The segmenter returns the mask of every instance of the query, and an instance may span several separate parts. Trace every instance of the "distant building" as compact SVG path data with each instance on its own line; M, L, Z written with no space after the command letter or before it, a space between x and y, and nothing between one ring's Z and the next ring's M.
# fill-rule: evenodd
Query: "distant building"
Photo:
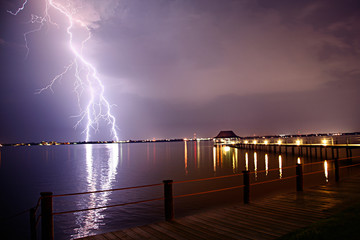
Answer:
M220 131L218 135L215 138L214 136L214 141L220 143L235 143L239 142L240 138L240 137L236 135L233 131Z

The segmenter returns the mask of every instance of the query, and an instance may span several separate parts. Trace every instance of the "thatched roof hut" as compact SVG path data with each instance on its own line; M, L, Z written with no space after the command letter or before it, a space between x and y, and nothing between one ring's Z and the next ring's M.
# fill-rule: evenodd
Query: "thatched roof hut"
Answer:
M218 135L215 137L213 138L240 138L240 137L236 135L233 131L220 131Z

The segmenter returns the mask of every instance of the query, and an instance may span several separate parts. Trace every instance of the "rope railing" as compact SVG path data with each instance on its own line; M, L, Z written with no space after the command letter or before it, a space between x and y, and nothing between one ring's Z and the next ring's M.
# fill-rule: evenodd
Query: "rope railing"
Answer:
M319 162L315 162L303 164L305 166L314 165L319 164L323 164L323 161L317 161ZM325 160L328 162L332 162L336 160L334 159Z
M66 211L60 212L56 212L52 214L54 215L58 215L71 213L87 211L103 209L108 208L123 206L138 204L143 203L155 201L161 200L165 200L164 199L163 197L159 198L158 198L146 200L132 202L126 203L118 204L103 206L98 207L90 208L75 210Z
M276 179L264 181L261 182L251 183L250 186L263 184L273 182L280 181L288 179L294 178L297 176L295 175L292 176L284 177Z
M358 166L360 165L360 163L356 163L358 164L354 164L346 166L339 167L340 169L345 168L351 167Z
M353 157L340 158L338 159L339 161L352 159L356 158L360 158L360 156L351 156Z
M290 165L292 166L288 166L280 168L274 168L266 170L266 169L264 170L260 170L248 172L251 174L267 172L276 171L288 169L297 167L295 166L297 165Z
M320 171L309 172L303 173L304 177L306 175L318 174L319 173L324 173L324 170L318 170Z
M34 208L35 214L40 206L42 197L39 197L36 205Z
M36 223L35 221L37 227L39 223L41 218L41 215L38 215L37 219L36 217Z
M212 190L200 192L193 193L180 195L174 196L174 198L179 198L193 196L205 194L210 193L218 192L223 191L230 190L238 188L241 188L245 186L243 185L239 185L241 186L236 186L225 188Z
M118 191L134 189L143 188L149 187L160 186L163 184L161 183L157 184L153 184L130 187L127 187L114 189L100 190L96 191L92 191L76 193L62 194L56 195L52 195L52 197L60 197L71 196L78 195L91 194L98 193L109 192Z
M286 180L296 178L296 187L297 191L303 191L303 176L306 176L314 174L323 173L325 170L314 171L303 173L303 168L310 165L323 164L325 161L315 162L302 164L302 163L297 164L280 168L274 168L265 170L251 171L246 170L241 173L197 179L185 180L173 182L172 180L165 180L161 183L137 186L103 190L74 193L52 195L52 193L41 193L42 197L39 198L35 207L31 210L34 217L32 223L35 229L41 218L42 226L42 234L52 239L53 233L53 216L72 213L97 210L102 209L132 205L156 201L164 200L165 220L170 221L174 219L173 200L186 197L195 196L218 192L243 188L244 203L250 203L250 193L249 195L250 186L253 186ZM164 185L164 195L165 196L151 199L130 202L80 209L56 212L52 212L52 204L53 198L88 194L92 194L125 190L145 188L159 186ZM188 183L222 179L234 177L238 177L243 175L243 184L241 185L192 193L178 195L174 196L172 188L174 184ZM290 169L292 168L296 168L296 174L291 176L284 177L258 182L250 183L250 174L256 174L260 173ZM329 168L326 171L335 170L335 181L339 181L339 169L352 167L360 165L360 163L339 167L339 161L341 161L349 159L360 158L359 156L345 158L325 160L329 163L334 162L335 168ZM40 206L42 213L36 218L36 213Z
M241 173L237 174L227 175L214 177L204 178L198 179L186 180L173 182L173 184L183 183L196 182L201 181L205 181L217 179L224 178L234 177L244 175Z

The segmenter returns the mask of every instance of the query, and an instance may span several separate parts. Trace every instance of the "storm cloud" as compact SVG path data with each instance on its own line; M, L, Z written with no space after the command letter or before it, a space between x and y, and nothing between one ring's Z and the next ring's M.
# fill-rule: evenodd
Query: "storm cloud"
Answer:
M196 132L197 136L212 137L220 130L232 129L240 135L260 135L320 132L359 131L360 113L358 109L360 82L360 4L356 1L295 1L205 0L154 0L148 1L130 0L83 1L68 1L78 9L77 16L89 26L93 35L84 49L84 54L97 67L98 73L105 85L105 93L113 107L121 139L133 139L190 137ZM1 25L0 40L2 75L0 94L0 142L51 140L80 140L84 138L80 129L72 129L77 118L70 118L77 115L76 98L73 92L73 78L68 76L54 86L54 93L34 94L35 90L45 85L71 61L63 26L58 28L49 24L45 29L29 37L30 53L28 59L24 60L25 52L23 34L31 28L28 22L29 12L42 9L40 3L29 1L29 9L14 17L5 11L18 5L11 1L6 1L1 4L0 20L6 24ZM108 135L101 132L98 139L108 139ZM61 16L56 16L54 21L62 24Z

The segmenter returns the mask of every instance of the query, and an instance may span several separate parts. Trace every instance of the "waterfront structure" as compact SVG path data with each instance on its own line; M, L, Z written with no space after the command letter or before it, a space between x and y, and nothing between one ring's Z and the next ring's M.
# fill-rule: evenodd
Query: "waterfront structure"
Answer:
M214 137L214 141L217 143L232 144L238 143L240 141L240 137L236 135L233 131L229 130L225 131L220 131L216 137Z

